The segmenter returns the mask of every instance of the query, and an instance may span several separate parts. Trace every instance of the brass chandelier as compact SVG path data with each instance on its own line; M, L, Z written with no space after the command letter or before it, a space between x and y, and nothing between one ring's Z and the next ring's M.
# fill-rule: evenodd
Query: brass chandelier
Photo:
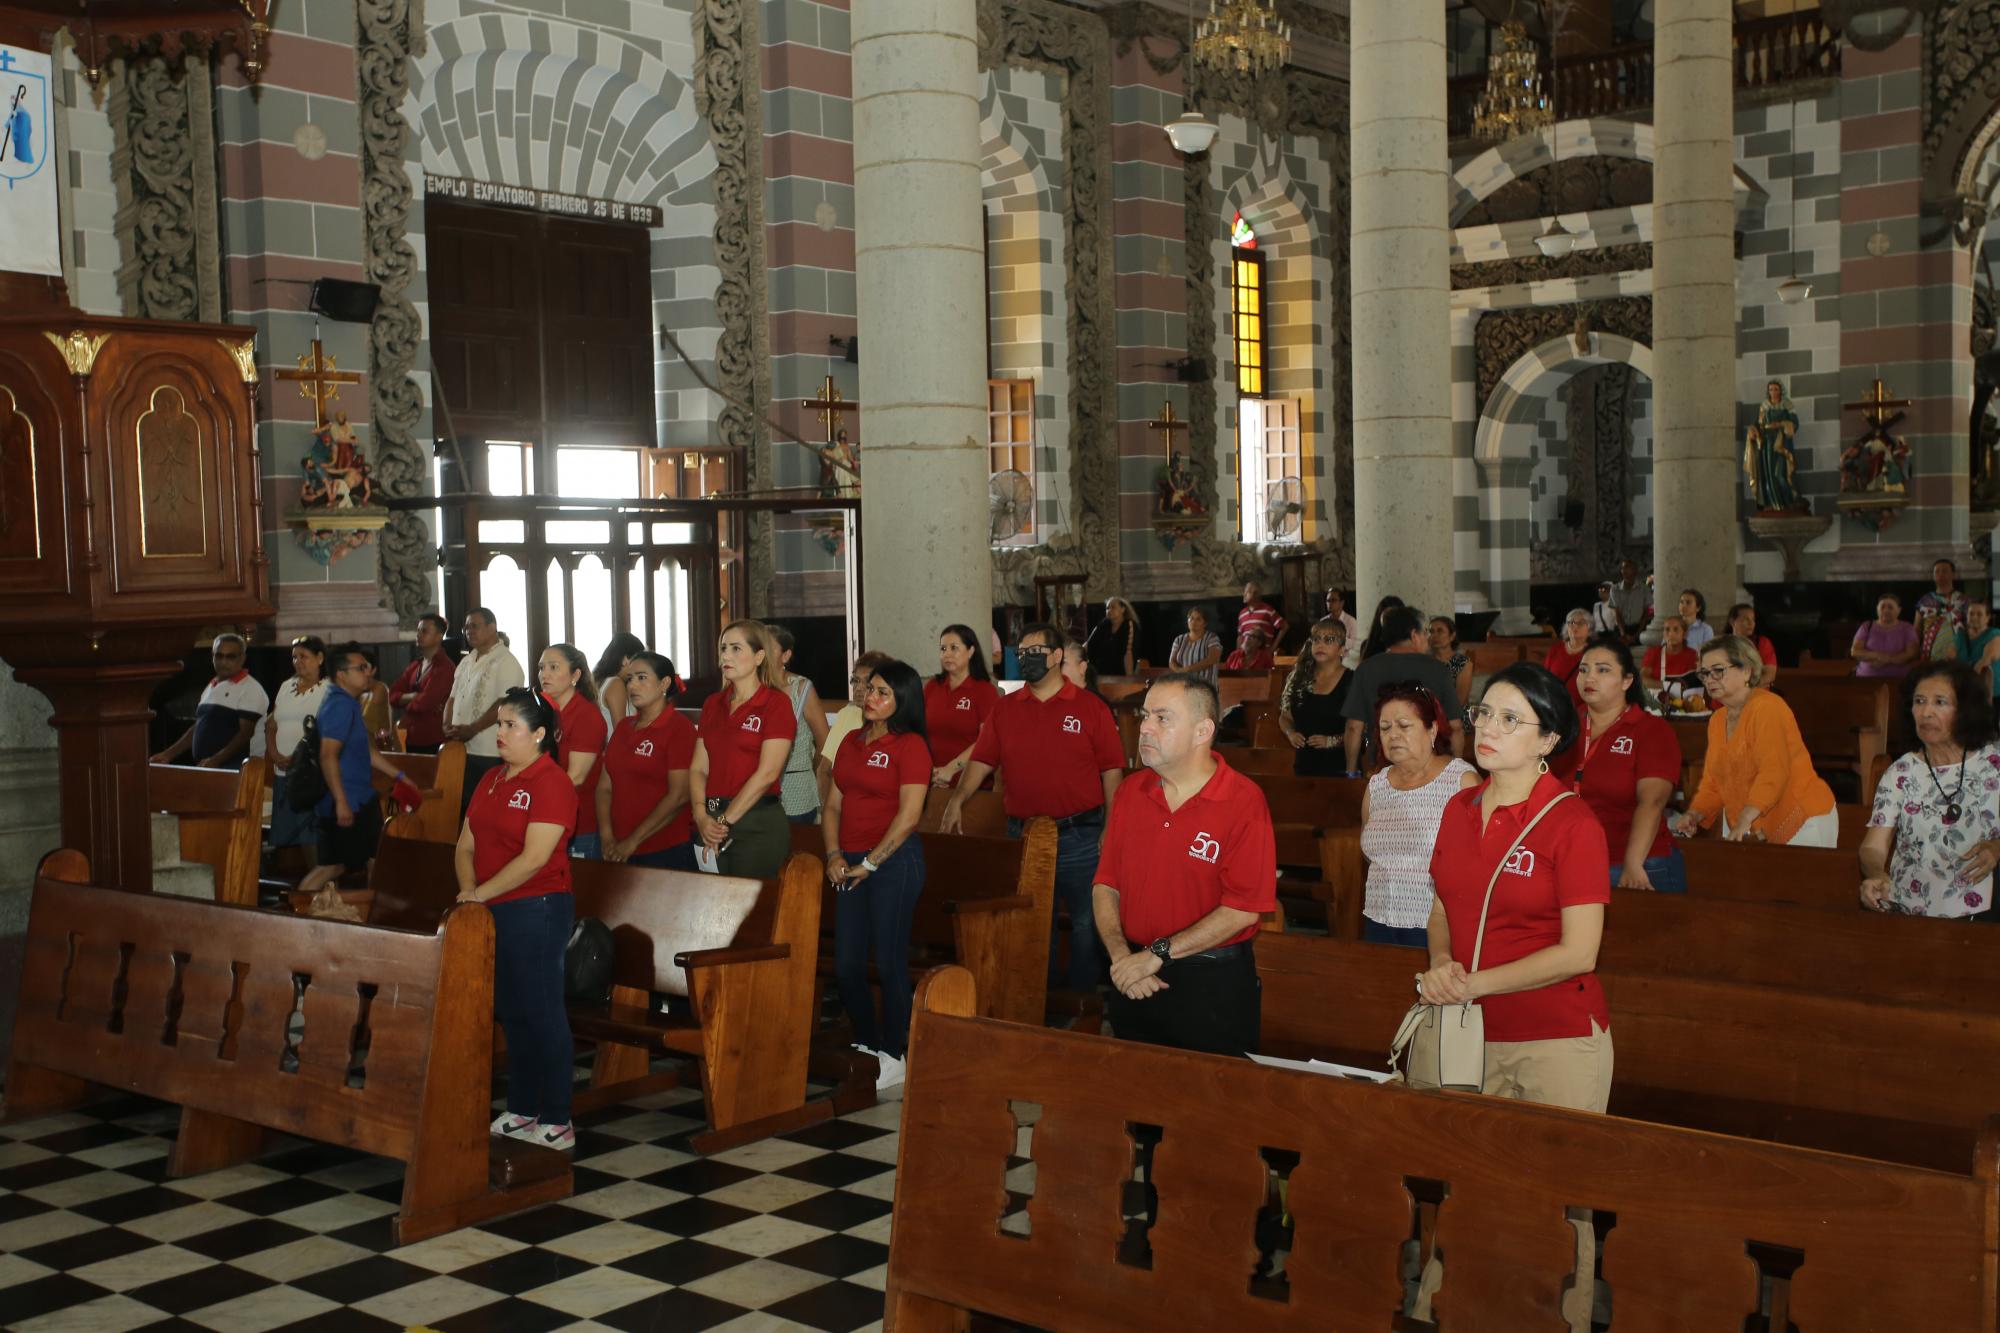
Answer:
M1213 70L1257 77L1280 70L1291 55L1291 26L1277 17L1275 0L1210 0L1208 16L1202 20L1193 43L1193 60Z
M1539 69L1537 52L1521 21L1510 18L1500 27L1498 48L1488 57L1489 71L1487 84L1474 105L1474 134L1478 139L1493 141L1513 138L1549 127L1553 120L1553 106Z

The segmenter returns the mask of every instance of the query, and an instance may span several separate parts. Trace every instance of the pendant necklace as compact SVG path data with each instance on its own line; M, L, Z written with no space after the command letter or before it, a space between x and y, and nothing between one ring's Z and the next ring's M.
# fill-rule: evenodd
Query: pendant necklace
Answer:
M1954 790L1947 796L1938 780L1936 768L1932 766L1926 752L1925 762L1940 801L1944 803L1943 822L1947 825L1955 824L1962 814L1962 807L1959 799L1963 792L1965 756L1962 752L1958 767L1958 780Z

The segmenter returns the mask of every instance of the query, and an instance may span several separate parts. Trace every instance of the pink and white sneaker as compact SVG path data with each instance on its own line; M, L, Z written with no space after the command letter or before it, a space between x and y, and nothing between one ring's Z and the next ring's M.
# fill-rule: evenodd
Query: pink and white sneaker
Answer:
M560 1125L541 1125L530 1140L545 1147L567 1152L574 1149L576 1141L573 1125L567 1123Z
M490 1128L493 1135L529 1141L534 1141L538 1122L536 1118L519 1116L509 1113L504 1113L493 1121Z

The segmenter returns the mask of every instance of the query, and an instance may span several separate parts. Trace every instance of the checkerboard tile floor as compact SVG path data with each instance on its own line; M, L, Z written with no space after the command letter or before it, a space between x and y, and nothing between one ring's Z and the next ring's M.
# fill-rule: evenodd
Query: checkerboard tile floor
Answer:
M396 1249L388 1228L402 1188L400 1163L292 1139L250 1164L172 1181L164 1173L178 1112L161 1104L131 1097L36 1121L0 1126L0 1325L24 1333L210 1330L214 1333L429 1328L448 1333L535 1333L550 1329L713 1331L821 1330L836 1333L880 1327L901 1101L702 1159L685 1142L702 1125L698 1091L679 1090L579 1118L573 1196L566 1202Z

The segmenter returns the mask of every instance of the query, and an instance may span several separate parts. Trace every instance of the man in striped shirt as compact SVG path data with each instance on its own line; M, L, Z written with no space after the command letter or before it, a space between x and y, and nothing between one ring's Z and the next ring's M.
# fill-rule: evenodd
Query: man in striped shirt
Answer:
M1260 631L1264 644L1273 645L1279 644L1287 622L1276 608L1263 600L1257 582L1249 581L1243 587L1243 608L1239 613L1236 629L1238 648L1243 647L1250 630Z

